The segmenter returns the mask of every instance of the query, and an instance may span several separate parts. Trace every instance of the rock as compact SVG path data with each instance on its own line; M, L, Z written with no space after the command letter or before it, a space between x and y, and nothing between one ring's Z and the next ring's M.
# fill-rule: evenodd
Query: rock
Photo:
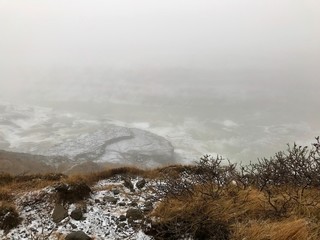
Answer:
M60 222L67 217L68 217L68 211L60 204L56 204L54 209L52 215L53 222L58 223Z
M134 207L138 206L138 203L134 201L130 203L130 206Z
M75 224L71 223L69 223L72 228L72 229L76 229L77 227Z
M129 209L128 209L126 213L126 218L130 219L131 220L139 220L143 219L144 216L141 210L140 209L136 209L133 208Z
M120 215L119 217L119 221L126 221L126 216L124 215Z
M134 191L134 187L130 179L125 178L123 179L124 181L123 185L127 188L130 189L131 193L132 192Z
M79 183L64 184L60 184L54 187L57 195L58 202L65 203L73 203L84 199L90 196L91 191L92 192L90 188L86 183L82 182L77 182Z
M74 220L81 220L83 216L83 213L81 208L77 208L73 210L70 215Z
M126 227L126 223L122 222L123 223L119 223L118 226L117 224L118 228L125 228ZM121 230L118 232L124 231L122 229L118 229Z
M116 195L120 194L120 190L116 189L115 189L112 191L114 195Z
M102 199L105 201L109 203L116 204L118 200L117 198L109 196L106 196Z
M153 210L153 203L150 201L146 201L144 204L144 210L143 208L144 212L149 212Z
M120 201L119 206L126 206L126 203L125 202L121 202Z
M145 179L143 179L139 181L136 183L136 188L141 189L146 185L146 183Z
M75 231L77 232L73 232L69 234L65 237L65 240L92 240L92 238L91 238L82 231Z

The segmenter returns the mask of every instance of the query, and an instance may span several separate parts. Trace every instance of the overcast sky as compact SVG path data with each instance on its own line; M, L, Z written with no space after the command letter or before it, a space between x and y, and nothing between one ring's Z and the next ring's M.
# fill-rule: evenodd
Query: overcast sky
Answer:
M206 0L72 0L0 0L0 63L2 67L26 65L42 66L65 65L96 65L131 68L148 66L157 67L169 67L178 66L204 68L279 68L291 66L310 67L317 67L320 59L320 2L316 0Z
M0 87L3 91L2 95L14 99L26 95L41 99L39 93L45 97L69 99L73 96L88 99L116 92L118 98L129 97L131 101L145 94L163 97L169 93L173 95L182 93L181 88L185 88L185 95L192 97L208 94L207 90L230 97L253 97L263 94L259 89L264 89L271 98L278 97L300 98L313 109L320 87L320 2L316 0L177 0L30 0L0 0Z

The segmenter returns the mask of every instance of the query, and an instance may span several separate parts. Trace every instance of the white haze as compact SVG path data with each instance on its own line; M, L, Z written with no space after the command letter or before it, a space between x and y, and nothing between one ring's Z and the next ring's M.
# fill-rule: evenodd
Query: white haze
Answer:
M190 161L204 153L219 153L235 161L254 161L259 157L268 156L286 147L285 143L297 141L303 144L309 144L315 136L320 135L320 2L316 0L222 0L90 0L0 0L0 100L48 107L73 113L80 112L96 119L110 119L116 123L146 129L164 136L173 142L179 152L184 153L193 148Z

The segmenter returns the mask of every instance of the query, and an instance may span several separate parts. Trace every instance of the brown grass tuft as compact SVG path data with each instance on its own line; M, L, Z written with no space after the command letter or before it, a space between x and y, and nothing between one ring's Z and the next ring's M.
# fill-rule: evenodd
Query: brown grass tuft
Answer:
M104 179L108 179L118 175L125 176L143 176L145 172L145 170L133 167L120 167L118 168L113 168L104 170L100 172L96 172L88 174L75 174L68 177L67 182L80 182L78 181L84 182L90 185L91 185L99 181Z
M9 203L5 202L0 202L0 229L7 231L17 226L21 222L21 218L19 216L17 211L16 210L15 206Z
M306 219L283 219L285 220L272 222L273 221L250 221L246 223L238 223L234 228L233 240L241 240L245 239L260 240L266 240L264 239L273 240L314 240L319 239L319 235L316 237L310 225Z
M5 188L0 188L0 202L3 201L11 201L12 199L12 193L9 189Z
M225 240L229 239L231 231L224 212L212 201L204 203L201 196L185 196L185 198L181 199L174 198L161 202L157 208L151 213L150 217L157 220L153 221L152 226L148 233L156 239L179 239L179 237L191 237L195 239L216 239Z

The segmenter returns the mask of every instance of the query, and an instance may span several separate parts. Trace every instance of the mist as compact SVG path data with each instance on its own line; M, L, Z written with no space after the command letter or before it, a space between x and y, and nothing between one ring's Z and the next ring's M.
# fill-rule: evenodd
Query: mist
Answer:
M62 111L97 119L110 119L117 124L145 129L165 137L173 143L178 153L185 154L185 161L192 161L206 153L221 154L233 161L254 161L259 157L267 156L286 148L286 143L298 142L309 145L315 136L320 135L320 103L319 99L320 79L320 3L315 0L298 1L286 0L239 1L233 0L220 1L212 0L165 0L161 1L149 0L88 1L14 0L0 0L0 100L20 104L27 104L51 108L55 111Z

